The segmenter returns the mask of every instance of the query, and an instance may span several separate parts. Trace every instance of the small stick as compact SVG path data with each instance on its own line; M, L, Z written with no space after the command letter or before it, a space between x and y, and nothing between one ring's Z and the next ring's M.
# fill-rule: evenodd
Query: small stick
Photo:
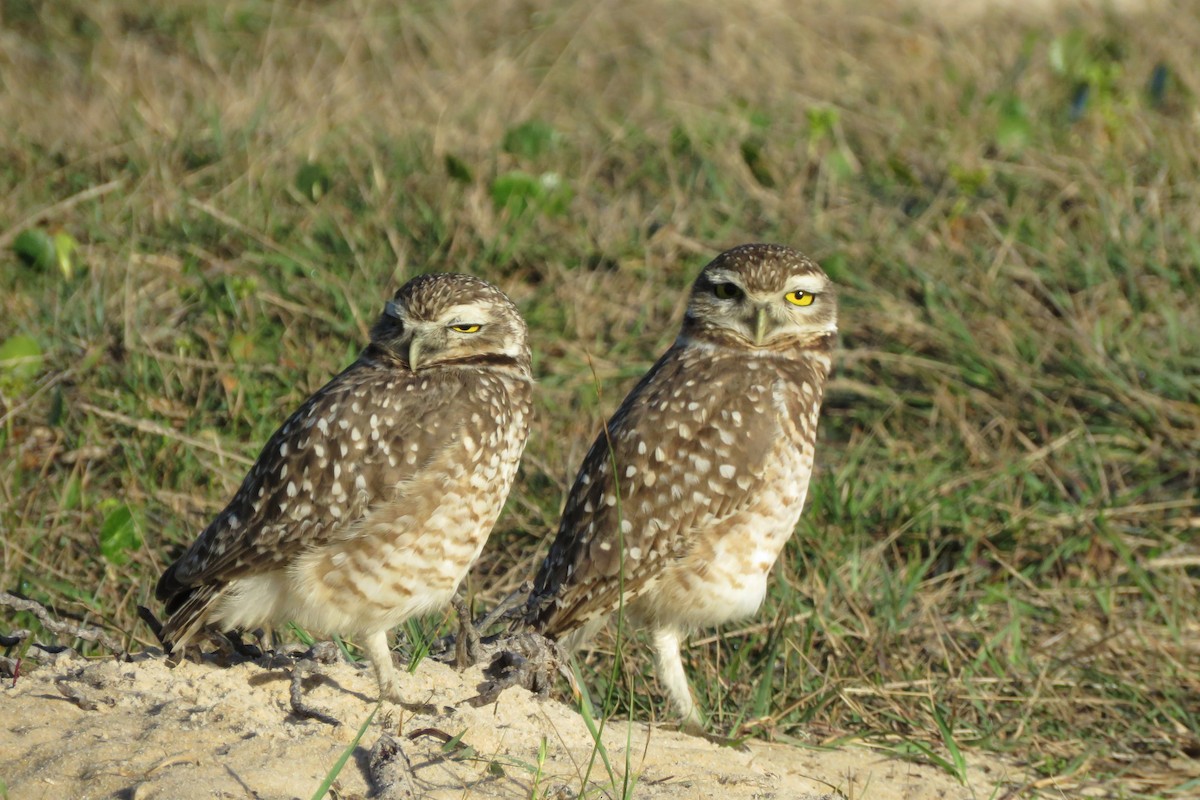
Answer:
M290 704L292 712L302 718L313 719L331 726L335 727L341 724L337 718L309 704L304 700L302 683L303 679L313 664L309 659L302 659L294 664L291 677L290 696Z
M91 711L97 710L98 707L96 703L88 698L78 689L62 679L59 679L55 681L56 688L61 694L81 709Z
M513 616L511 612L515 609L524 605L532 590L532 583L526 580L513 592L502 601L478 623L477 628L481 630L485 630L492 625Z
M113 653L120 653L125 651L124 647L102 630L87 626L78 626L56 620L43 605L34 601L18 597L7 592L0 591L0 605L20 611L27 611L33 613L47 630L60 635L65 634L75 638L96 642Z

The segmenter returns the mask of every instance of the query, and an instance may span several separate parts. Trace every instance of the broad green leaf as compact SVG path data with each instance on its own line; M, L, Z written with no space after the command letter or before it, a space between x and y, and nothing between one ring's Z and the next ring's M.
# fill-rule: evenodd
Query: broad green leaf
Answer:
M307 199L317 202L329 191L332 181L328 171L322 164L315 162L308 162L298 169L295 180L295 186Z
M101 554L109 563L119 566L129 562L130 553L139 549L143 543L132 511L126 504L118 504L106 517L101 528L99 540Z
M840 122L840 114L836 109L827 108L810 108L806 110L806 118L810 141L815 142L834 141L836 137L836 132Z
M537 177L524 171L516 170L498 176L492 183L491 194L494 205L499 210L507 209L514 214L520 214L541 197L544 191Z
M40 228L30 228L19 234L13 243L13 249L22 262L29 266L44 270L49 269L55 264L57 259L54 239L50 235Z
M524 158L533 159L552 149L561 140L561 135L550 124L537 120L529 120L508 130L504 135L502 146L504 152Z
M34 379L42 369L44 361L43 354L39 344L33 337L18 333L4 341L0 346L0 383L12 389L19 389Z
M543 212L552 216L559 216L566 213L574 195L571 186L563 181L560 175L554 172L547 172L540 175L538 179L542 189L539 206Z

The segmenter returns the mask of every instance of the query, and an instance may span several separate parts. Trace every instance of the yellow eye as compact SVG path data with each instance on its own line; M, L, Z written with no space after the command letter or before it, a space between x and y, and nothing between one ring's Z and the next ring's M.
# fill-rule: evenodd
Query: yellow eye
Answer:
M719 299L731 299L739 296L741 293L740 289L732 283L724 282L726 283L717 283L713 284L712 289L715 296Z
M807 306L812 304L816 296L814 294L799 290L786 293L785 298L791 304L799 306Z
M450 328L456 332L465 333L475 333L479 331L481 327L479 324L462 324L460 325L451 325Z

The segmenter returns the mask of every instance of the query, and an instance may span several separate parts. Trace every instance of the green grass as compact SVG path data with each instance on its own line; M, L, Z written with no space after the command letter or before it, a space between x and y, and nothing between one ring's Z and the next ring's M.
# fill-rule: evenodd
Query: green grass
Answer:
M312 800L320 800L326 797L341 771L357 749L360 742L380 708L378 703L361 724L351 742L347 745L329 770L319 786L312 796Z
M778 3L747 16L711 2L643 11L639 4L337 4L284 2L46 4L7 0L1 4L0 343L28 335L41 351L32 372L0 363L0 585L146 645L151 635L135 619L162 569L232 494L260 445L294 405L353 357L386 296L416 272L468 271L502 284L530 320L539 410L517 487L469 586L485 605L506 594L544 554L567 484L604 418L675 335L688 282L715 251L749 240L783 241L814 255L841 285L841 352L823 416L818 470L806 512L757 618L695 636L687 658L700 699L717 726L748 725L755 735L817 744L859 738L958 770L974 750L1007 752L1047 780L1028 792L1102 790L1119 797L1186 797L1200 777L1200 305L1200 181L1196 60L1186 43L1200 40L1200 17L1182 0L1132 20L1098 14L948 27L850 2L811 11ZM617 698L604 712L666 717L646 647L624 647L615 668L605 639L582 667L595 696ZM21 262L10 247L30 227L77 241L74 273ZM2 627L34 626L20 614Z

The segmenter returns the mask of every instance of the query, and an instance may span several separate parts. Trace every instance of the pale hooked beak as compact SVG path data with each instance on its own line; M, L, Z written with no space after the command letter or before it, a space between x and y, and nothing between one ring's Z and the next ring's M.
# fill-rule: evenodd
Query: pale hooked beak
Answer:
M767 332L768 324L768 312L766 307L759 307L756 314L755 321L755 346L762 346Z
M421 341L417 336L413 336L409 346L408 359L411 371L416 372L420 366L421 346Z

